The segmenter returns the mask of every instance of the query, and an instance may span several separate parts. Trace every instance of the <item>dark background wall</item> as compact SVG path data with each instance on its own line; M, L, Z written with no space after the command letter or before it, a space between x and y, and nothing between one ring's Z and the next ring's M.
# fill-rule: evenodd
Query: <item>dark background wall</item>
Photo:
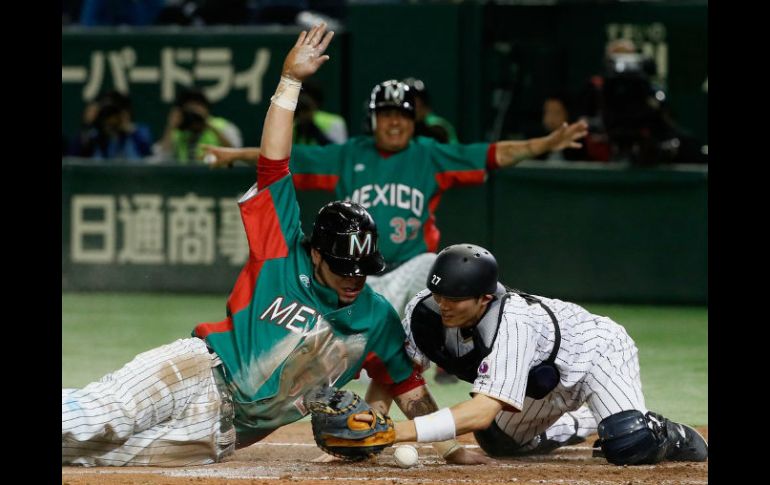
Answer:
M655 169L621 170L600 167L544 168L529 165L497 173L483 186L447 191L437 214L442 246L470 241L495 250L504 282L527 291L582 301L652 302L659 303L708 303L708 216L707 212L708 172L702 169ZM235 200L255 181L253 168L212 171L204 167L144 167L65 164L62 170L62 289L69 290L193 291L228 292L245 260L234 257L233 246L244 242ZM316 210L331 198L324 192L299 192L298 197L305 233L309 233ZM142 198L153 197L159 202L154 208L142 202Z
M542 98L552 90L579 90L591 76L602 72L604 47L612 38L629 38L654 57L675 118L704 144L708 143L708 43L707 2L573 2L559 2L551 6L501 5L482 3L395 5L348 5L346 23L329 50L332 59L315 79L325 92L325 108L345 115L351 135L362 134L366 100L373 85L387 78L422 77L431 91L436 111L456 125L461 141L471 142L523 137L539 124ZM444 245L472 240L497 252L506 281L525 290L569 299L605 301L707 303L707 232L708 168L625 169L616 167L542 166L522 166L492 175L486 186L452 190L445 195L437 215ZM231 232L234 200L253 183L253 172L245 168L213 172L201 167L146 167L79 165L66 162L62 165L62 290L82 289L228 292L240 267L239 241ZM172 97L186 83L220 94L212 112L230 119L241 128L245 145L258 145L266 109L280 71L280 64L300 28L213 27L206 29L62 29L62 133L71 137L77 130L84 105L100 91L124 86L133 99L136 118L150 124L156 137L161 136ZM329 199L328 193L299 193L306 229L316 209ZM73 198L92 206L78 217L78 231L73 231ZM182 217L171 206L187 201L192 215ZM73 257L73 239L81 236L79 257Z
M592 75L602 73L604 49L608 41L622 37L631 39L657 60L661 84L666 90L674 118L707 144L707 96L708 6L706 2L558 3L551 6L502 5L467 2L455 4L348 5L346 25L330 48L331 61L315 79L325 92L325 108L345 115L352 135L363 132L364 106L373 85L388 78L422 77L431 92L436 111L454 123L463 142L522 136L539 124L543 96L554 90L578 91ZM123 72L138 119L149 122L156 137L161 135L171 100L163 97L161 79L179 79L181 74L170 69L173 64L188 74L193 83L212 92L223 82L225 95L215 102L214 113L231 119L240 126L246 145L258 145L263 117L285 54L300 28L210 27L205 30L150 28L142 30L62 29L62 129L68 136L76 132L86 97L97 94L88 84L98 81L103 90L116 86L114 72ZM260 76L259 102L247 98L247 88L235 86L234 78L254 67L258 51L268 54ZM231 61L206 60L202 47L228 50ZM136 67L157 69L159 81L142 81L134 71ZM64 67L82 70L65 80ZM232 78L224 79L223 69L232 69ZM184 83L178 80L172 83L176 92ZM94 76L99 65L103 76Z

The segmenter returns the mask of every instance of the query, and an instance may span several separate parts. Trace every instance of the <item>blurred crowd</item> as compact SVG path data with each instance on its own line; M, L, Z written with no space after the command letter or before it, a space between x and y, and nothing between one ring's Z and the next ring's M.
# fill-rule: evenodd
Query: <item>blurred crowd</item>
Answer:
M585 81L582 86L567 86L542 98L541 120L520 135L526 138L546 135L562 125L582 119L588 121L589 131L581 147L549 152L537 158L543 162L564 161L623 162L635 165L655 165L665 163L707 163L707 147L676 122L671 113L666 89L656 83L656 66L652 59L642 54L630 40L620 39L608 43L604 56L603 70ZM238 148L243 145L240 127L218 114L202 90L194 88L180 93L168 112L166 125L161 132L153 134L139 113L136 118L129 95L113 90L104 92L85 107L76 136L62 136L62 155L98 159L118 159L151 162L203 163L203 145ZM308 27L322 20L333 26L344 22L345 6L355 0L62 0L62 24L88 27L125 25L138 26L161 25L278 24ZM298 102L294 141L299 144L342 144L348 139L348 123L343 115L325 110L323 106L324 94L320 86L308 82ZM461 141L451 121L434 112L430 91L422 80L411 77L401 80L416 93L415 135L433 138L442 143L457 143ZM398 3L402 0L356 0L373 3Z

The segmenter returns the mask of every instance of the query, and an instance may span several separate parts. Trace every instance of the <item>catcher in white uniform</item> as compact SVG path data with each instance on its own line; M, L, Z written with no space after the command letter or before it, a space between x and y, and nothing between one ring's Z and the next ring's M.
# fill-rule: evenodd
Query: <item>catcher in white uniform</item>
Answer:
M704 438L691 427L673 422L647 409L641 389L637 348L625 329L607 317L594 315L576 304L528 294L506 288L498 282L498 263L489 251L473 244L458 244L446 248L439 253L429 273L426 290L419 293L408 303L402 323L407 333L407 350L414 361L425 368L433 362L462 379L473 384L472 399L413 420L395 423L396 441L439 441L473 431L482 449L491 456L511 456L547 452L564 445L583 441L590 433L599 432L596 454L617 465L653 464L663 461L706 461L709 449Z

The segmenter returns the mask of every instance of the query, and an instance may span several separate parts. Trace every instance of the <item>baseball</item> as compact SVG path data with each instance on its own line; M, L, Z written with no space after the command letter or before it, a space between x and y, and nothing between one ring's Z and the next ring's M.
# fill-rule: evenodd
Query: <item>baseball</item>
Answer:
M217 158L213 153L209 153L204 156L203 162L207 164L212 164L216 162Z
M418 460L418 452L413 446L409 445L403 445L395 448L394 453L394 457L397 464L402 468L409 468L417 464Z

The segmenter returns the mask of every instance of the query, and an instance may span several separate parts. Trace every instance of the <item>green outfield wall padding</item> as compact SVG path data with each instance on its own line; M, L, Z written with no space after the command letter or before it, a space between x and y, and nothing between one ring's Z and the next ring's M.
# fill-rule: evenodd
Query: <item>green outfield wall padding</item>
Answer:
M485 185L451 190L445 193L436 215L442 234L441 246L470 241L490 248L497 256L503 281L522 290L559 298L586 301L706 304L708 299L707 224L708 172L704 169L619 169L600 166L544 168L532 163L493 174ZM249 253L236 201L255 181L254 169L243 167L213 171L203 167L150 166L79 164L66 159L62 166L62 290L160 291L229 292ZM305 233L310 232L316 211L333 197L325 192L299 192L298 197Z

